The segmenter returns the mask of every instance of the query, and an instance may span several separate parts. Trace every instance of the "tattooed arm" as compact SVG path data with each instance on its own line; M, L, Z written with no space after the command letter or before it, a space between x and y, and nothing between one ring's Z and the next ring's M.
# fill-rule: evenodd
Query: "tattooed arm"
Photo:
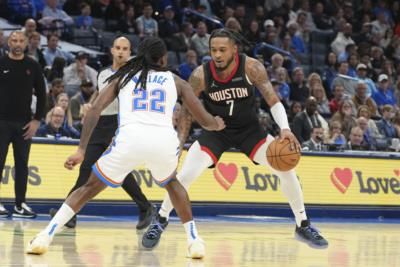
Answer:
M271 107L277 103L280 102L279 98L275 92L272 85L269 80L268 75L265 68L262 63L255 59L248 57L246 59L246 64L245 69L246 73L250 80L256 87L259 90L267 104Z
M288 139L299 149L300 145L298 141L291 131L289 125L286 112L276 93L275 92L273 87L268 78L268 76L264 66L259 61L252 58L246 57L246 63L245 70L247 75L252 83L256 86L269 106L273 117L275 121L281 129L280 136L281 140Z

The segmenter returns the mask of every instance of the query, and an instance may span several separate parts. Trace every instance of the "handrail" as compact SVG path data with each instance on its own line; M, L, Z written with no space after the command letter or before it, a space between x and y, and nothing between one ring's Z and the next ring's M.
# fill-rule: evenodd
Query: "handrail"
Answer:
M186 13L190 13L196 16L206 20L210 22L211 23L215 24L221 28L225 27L224 26L224 24L220 21L214 18L212 18L205 16L205 15L194 10L189 8L184 8L183 10L184 14Z

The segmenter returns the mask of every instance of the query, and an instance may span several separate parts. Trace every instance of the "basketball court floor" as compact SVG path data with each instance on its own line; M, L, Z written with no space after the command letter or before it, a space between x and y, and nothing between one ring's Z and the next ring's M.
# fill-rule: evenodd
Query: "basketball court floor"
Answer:
M400 266L400 220L315 220L314 222L331 244L327 249L319 250L313 249L294 239L294 222L288 218L244 217L205 217L197 218L198 229L206 244L207 254L203 260L192 260L186 257L187 246L184 230L179 221L173 218L158 247L152 251L143 250L140 245L141 235L135 231L136 217L106 217L80 216L76 230L68 229L57 235L47 254L39 256L24 254L27 244L32 237L48 223L49 216L43 215L35 220L24 220L0 219L0 266L33 266L37 267L68 266L94 266L98 267L127 266L185 266L230 266L234 267L245 266L287 266L330 267L334 266L391 267Z

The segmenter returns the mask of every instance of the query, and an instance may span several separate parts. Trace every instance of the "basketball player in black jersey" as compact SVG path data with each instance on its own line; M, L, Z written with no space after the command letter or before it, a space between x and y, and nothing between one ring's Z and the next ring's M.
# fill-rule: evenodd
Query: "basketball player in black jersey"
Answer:
M206 169L215 165L223 153L232 147L239 149L257 164L269 167L280 179L280 183L283 193L287 197L296 220L295 237L315 248L326 248L329 244L311 224L306 215L301 187L294 170L283 172L273 170L267 162L266 157L267 146L275 139L263 131L258 121L255 106L255 93L256 87L270 107L274 119L280 128L280 139L289 139L292 145L292 149L300 149L300 145L290 129L285 109L273 89L263 64L257 60L238 53L238 40L237 35L225 29L217 29L210 36L210 52L212 60L195 69L190 77L189 81L197 96L201 96L205 107L207 111L224 119L227 128L219 132L213 132L204 130L196 142L190 147L178 177L179 180L186 189ZM150 248L155 247L168 223L169 215L173 207L167 195L158 214L143 237L143 244ZM187 123L181 123L178 132L182 147L186 140L191 124L191 118L184 105L181 111Z
M91 166L95 163L110 144L113 137L118 126L118 100L115 100L103 111L90 139L85 156L79 170L79 175L74 187L70 190L69 195L88 181L91 171ZM152 216L155 214L155 209L147 199L136 182L132 174L129 174L121 186L133 200L137 203L139 210L139 221L136 227L139 231L145 228L150 224ZM101 70L98 75L98 89L101 90L107 85L106 79L110 76L129 60L131 52L131 45L129 40L124 37L119 37L114 40L111 52L113 59L112 65ZM70 228L74 228L76 224L76 214L65 226ZM53 217L57 210L51 209L49 214ZM98 95L99 91L94 94Z

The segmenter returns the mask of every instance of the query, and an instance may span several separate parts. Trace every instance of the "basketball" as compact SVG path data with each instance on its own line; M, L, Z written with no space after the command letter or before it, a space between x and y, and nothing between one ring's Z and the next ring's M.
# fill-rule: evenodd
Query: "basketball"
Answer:
M289 139L284 139L281 143L279 139L275 139L268 147L267 152L267 160L273 169L280 171L287 171L291 170L296 167L300 159L301 155L300 150L296 148L292 149Z

